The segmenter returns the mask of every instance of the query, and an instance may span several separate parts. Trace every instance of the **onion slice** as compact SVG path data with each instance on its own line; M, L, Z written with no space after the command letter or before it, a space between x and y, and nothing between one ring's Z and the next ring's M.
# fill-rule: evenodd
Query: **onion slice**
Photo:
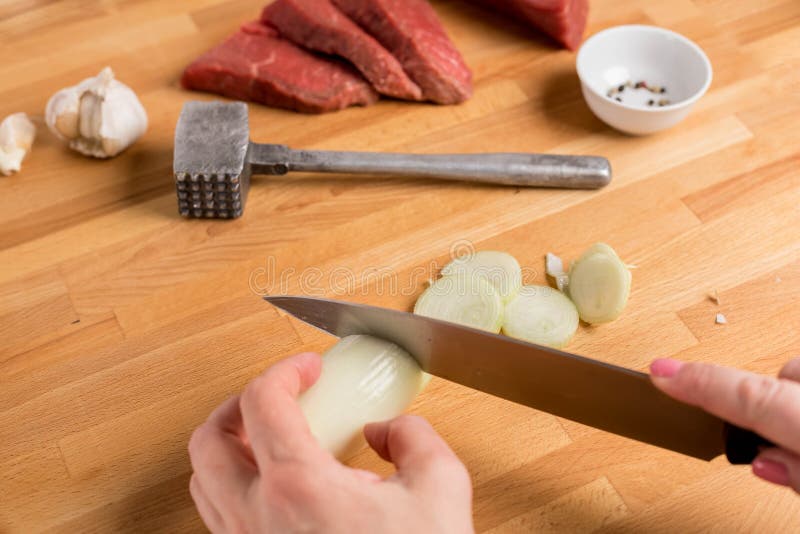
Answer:
M572 266L569 273L569 296L575 304L581 319L591 324L608 322L617 318L625 308L629 296L631 284L631 273L613 249L604 243L598 243L589 248Z
M367 335L351 335L343 338L323 355L322 373L317 382L299 397L299 404L306 418L312 433L322 447L341 460L351 456L364 445L363 428L366 423L390 419L402 413L413 400L424 385L423 373L416 361L411 355L393 343Z
M572 301L559 291L548 286L531 286L522 286L518 296L506 306L503 327L503 333L511 337L538 344L558 348L565 346L572 338L576 331L579 323L578 311Z
M503 317L503 303L497 288L482 276L466 275L445 276L437 280L423 292L417 301L413 313L496 333L501 329Z
M440 273L444 276L458 275L463 276L477 276L486 278L498 290L503 302L507 302L514 298L522 285L522 272L519 262L511 255L505 252L495 251L481 251L460 257L447 264Z

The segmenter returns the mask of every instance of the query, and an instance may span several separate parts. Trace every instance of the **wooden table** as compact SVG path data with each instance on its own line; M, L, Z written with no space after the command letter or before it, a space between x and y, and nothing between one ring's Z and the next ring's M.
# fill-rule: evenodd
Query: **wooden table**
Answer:
M305 176L256 179L243 218L232 222L179 219L171 172L173 130L182 103L208 96L183 92L176 83L184 65L259 11L252 0L172 0L35 2L11 0L0 5L0 117L17 110L40 115L50 94L108 66L137 91L149 113L150 131L131 149L112 161L92 161L67 151L43 127L21 173L0 182L0 532L64 531L181 532L203 528L188 494L187 438L211 409L280 357L303 350L324 350L332 340L264 305L258 293L305 291L408 310L432 273L454 252L472 248L509 250L528 268L528 281L543 284L543 255L550 250L570 260L595 241L610 242L635 269L630 305L615 324L581 329L569 349L639 370L661 356L716 362L771 374L800 350L800 134L800 3L795 0L678 0L674 1L594 0L588 35L613 24L654 23L687 35L707 50L715 69L713 86L686 121L667 132L641 139L619 135L594 118L581 99L572 53L455 0L434 2L475 75L475 97L463 106L441 107L385 101L369 108L311 117L252 105L253 138L308 148L436 152L535 151L602 154L613 162L614 182L601 192L522 190L405 179ZM800 499L788 490L768 485L720 459L707 463L591 429L435 379L410 410L427 417L466 463L475 481L474 517L477 531L786 532L797 528ZM388 474L390 468L367 450L353 464ZM715 325L716 312L724 312L729 324Z

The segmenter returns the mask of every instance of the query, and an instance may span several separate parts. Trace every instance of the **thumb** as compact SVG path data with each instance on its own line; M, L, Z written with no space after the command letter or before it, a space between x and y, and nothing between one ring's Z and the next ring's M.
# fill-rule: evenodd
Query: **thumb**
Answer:
M471 484L466 468L450 448L425 419L417 416L404 415L386 422L372 423L365 426L364 433L369 445L385 460L393 463L397 469L397 476L406 486L427 491L446 491L454 489L466 489L466 496L471 499Z
M788 486L800 494L800 456L779 448L770 448L762 451L752 464L753 473L760 478L779 485Z

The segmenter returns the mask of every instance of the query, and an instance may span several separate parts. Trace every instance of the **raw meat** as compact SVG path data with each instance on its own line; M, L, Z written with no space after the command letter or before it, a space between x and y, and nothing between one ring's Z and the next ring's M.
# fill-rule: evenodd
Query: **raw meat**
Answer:
M333 0L334 4L380 42L399 60L406 72L422 89L425 98L441 104L455 104L466 100L472 95L471 73L460 54L448 37L433 8L426 0Z
M589 7L588 0L471 0L486 5L521 19L543 31L570 50L576 50L581 43L587 20Z
M422 99L422 91L406 74L397 59L371 36L358 26L328 0L277 0L264 8L261 17L261 21L277 28L281 35L304 47L326 53L341 56L350 61L372 84L377 91L386 95L402 99L417 100Z
M338 61L321 57L300 48L279 36L275 30L255 21L243 25L241 30L213 49L201 56L186 68L181 79L182 87L216 93L232 98L257 102L272 106L310 113L317 113L336 110L355 105L368 105L376 101L378 97L367 81L347 65Z

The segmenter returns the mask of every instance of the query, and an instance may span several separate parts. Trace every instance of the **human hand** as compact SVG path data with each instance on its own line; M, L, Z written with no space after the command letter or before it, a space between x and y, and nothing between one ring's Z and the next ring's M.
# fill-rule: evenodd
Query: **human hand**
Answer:
M473 532L471 512L471 482L465 467L442 439L423 418L403 415L390 421L367 425L364 430L369 445L383 458L396 466L396 473L383 481L376 473L346 467L317 444L296 401L297 396L317 380L321 369L321 359L317 354L303 353L283 360L252 381L241 395L230 399L217 408L193 434L189 443L189 453L194 472L190 482L190 492L205 524L214 533L241 532L290 533L299 532L464 533Z
M793 488L796 492L800 493L800 357L787 362L776 378L709 364L677 361L670 359L657 359L651 365L651 376L655 385L664 392L680 401L699 407L742 428L754 431L777 445L763 450L752 463L752 470L755 475L768 481Z

